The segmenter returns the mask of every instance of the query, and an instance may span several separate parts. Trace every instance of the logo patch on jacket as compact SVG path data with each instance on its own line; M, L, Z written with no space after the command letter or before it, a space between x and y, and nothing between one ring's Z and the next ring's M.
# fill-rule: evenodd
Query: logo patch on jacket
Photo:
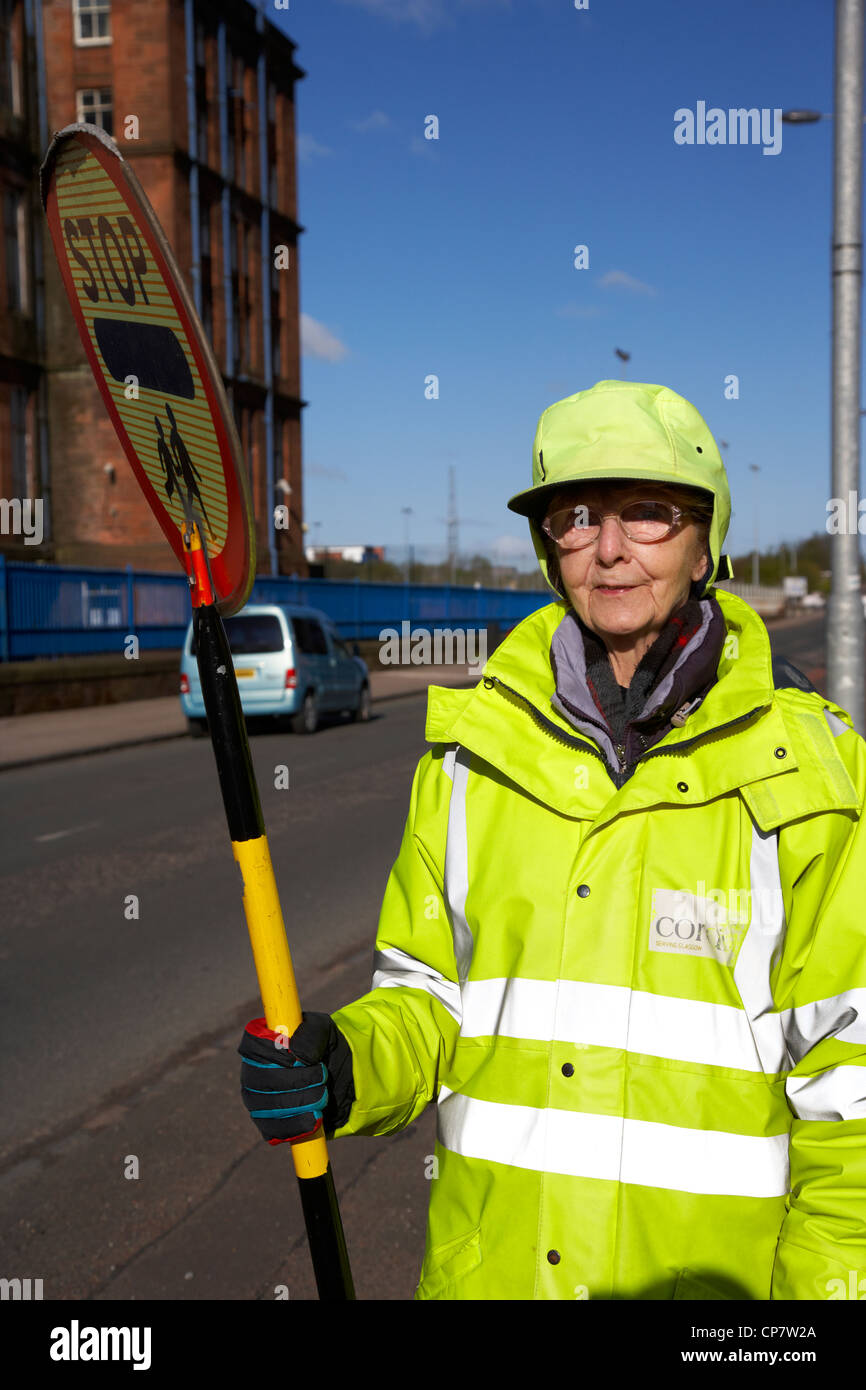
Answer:
M652 894L649 950L712 959L725 966L732 966L748 927L748 912L743 910L738 899L733 906L718 901L716 895L694 894L687 890L671 889L655 889Z

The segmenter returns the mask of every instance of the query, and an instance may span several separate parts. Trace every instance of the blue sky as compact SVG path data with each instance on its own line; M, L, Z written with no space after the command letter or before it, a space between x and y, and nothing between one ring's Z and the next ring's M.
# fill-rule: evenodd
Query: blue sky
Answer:
M297 85L300 257L303 356L305 514L318 542L403 545L406 506L415 548L445 545L449 465L456 466L460 548L530 565L527 524L506 510L507 498L530 483L532 439L539 414L551 402L621 372L614 348L630 351L629 379L668 385L695 404L724 448L735 508L726 549L744 552L752 543L756 475L761 544L774 544L824 528L830 485L830 257L833 124L782 127L780 152L764 155L761 144L679 145L673 139L677 108L833 108L833 0L729 0L722 6L679 0L592 0L580 11L571 0L291 0L291 9L269 15L298 45L296 58L308 76ZM589 268L573 268L577 244L589 247ZM428 115L439 117L439 140L423 138ZM428 374L439 377L439 399L424 399ZM724 399L728 374L739 378L739 399Z

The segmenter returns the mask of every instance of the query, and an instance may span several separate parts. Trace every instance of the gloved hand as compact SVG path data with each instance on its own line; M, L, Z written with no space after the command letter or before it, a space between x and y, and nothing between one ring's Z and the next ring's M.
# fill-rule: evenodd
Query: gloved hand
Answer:
M238 1051L243 1060L241 1071L241 1093L245 1104L262 1135L272 1145L307 1138L321 1129L331 1132L346 1122L355 1099L351 1049L327 1013L303 1013L301 1024L289 1038L268 1028L264 1018L253 1020L247 1025Z

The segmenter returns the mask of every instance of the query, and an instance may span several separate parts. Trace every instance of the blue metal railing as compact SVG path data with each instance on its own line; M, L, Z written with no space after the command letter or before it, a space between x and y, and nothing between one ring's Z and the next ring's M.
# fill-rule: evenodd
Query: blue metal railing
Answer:
M183 574L69 567L8 561L0 554L0 661L10 661L122 650L126 635L136 634L140 650L181 649L190 616L189 587ZM346 639L378 638L384 628L400 630L403 621L419 627L445 626L455 629L496 626L508 628L550 600L549 591L496 589L449 586L258 576L249 602L253 603L301 603L324 611Z

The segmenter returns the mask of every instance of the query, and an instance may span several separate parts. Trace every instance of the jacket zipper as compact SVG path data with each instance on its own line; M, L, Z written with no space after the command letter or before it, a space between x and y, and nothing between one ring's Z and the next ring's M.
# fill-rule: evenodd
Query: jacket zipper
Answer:
M533 719L540 727L565 744L587 750L597 757L608 767L607 761L600 752L585 740L570 736L561 731L541 714L531 702L497 677L487 677L485 682L490 681L506 690L527 707ZM682 749L692 747L711 734L716 734L748 720L768 706L762 705L756 707L747 713L712 729L690 740L679 742L675 747L652 750L642 755L640 761L645 761L654 756L674 756L679 754ZM625 772L625 746L617 743L616 751L620 761L620 773Z
M497 677L486 677L484 683L499 686L503 690L507 691L524 705L537 725L558 741L570 747L574 747L590 753L601 761L607 768L607 761L598 749L584 739L567 734L543 716L529 700Z

